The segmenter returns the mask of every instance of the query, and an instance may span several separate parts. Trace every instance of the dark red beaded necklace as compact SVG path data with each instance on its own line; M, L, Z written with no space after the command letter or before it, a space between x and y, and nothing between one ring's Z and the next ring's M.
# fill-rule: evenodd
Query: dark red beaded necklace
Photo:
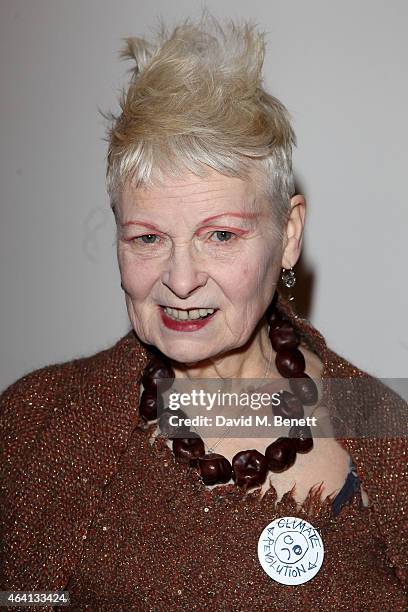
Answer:
M159 428L172 442L173 453L176 459L197 469L205 485L225 484L232 478L237 485L247 488L263 484L269 470L278 474L288 469L295 463L297 453L308 453L313 447L313 440L310 427L292 426L287 437L278 438L266 448L265 455L254 449L240 451L233 458L231 463L223 455L216 453L206 453L203 440L198 434L185 427L181 429L170 425L169 418L173 414L185 415L180 411L164 410L159 419ZM269 318L269 337L276 354L275 364L280 374L289 380L290 391L282 391L280 395L280 404L273 407L274 415L286 418L304 418L303 405L310 406L317 402L318 396L316 384L305 372L305 359L299 348L300 339L290 322L275 308ZM145 422L157 420L158 409L163 410L164 406L162 397L158 392L158 380L169 379L169 387L176 376L165 356L160 353L152 358L145 369L142 377L143 389L139 409L139 413ZM162 381L161 391L165 391ZM181 433L186 433L186 437L181 437Z

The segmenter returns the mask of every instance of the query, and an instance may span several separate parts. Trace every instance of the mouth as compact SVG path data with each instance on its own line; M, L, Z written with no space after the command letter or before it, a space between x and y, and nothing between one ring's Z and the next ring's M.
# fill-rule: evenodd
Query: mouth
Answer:
M198 321L206 319L211 317L214 313L220 309L216 308L198 307L186 309L178 308L162 305L160 305L161 310L166 313L167 316L174 320L183 322L188 321Z
M210 323L216 315L219 309L217 308L206 308L184 309L176 309L162 305L160 305L159 309L162 322L166 328L175 331L191 332L199 330Z

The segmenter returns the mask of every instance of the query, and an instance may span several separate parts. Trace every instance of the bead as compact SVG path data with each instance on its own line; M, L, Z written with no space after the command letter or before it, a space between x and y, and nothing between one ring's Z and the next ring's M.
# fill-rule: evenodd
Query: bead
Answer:
M303 372L305 368L305 360L303 355L300 350L296 348L290 349L283 348L277 352L275 360L276 365L279 372L282 376L289 378L295 375L295 374Z
M279 328L284 322L283 318L279 312L274 311L269 320L270 330L269 328L269 333L274 329L275 329Z
M139 414L149 421L152 420L157 419L157 410L163 408L163 400L160 394L158 397L156 391L152 392L148 389L144 389L142 393L139 408Z
M304 411L303 406L300 400L296 396L289 392L285 390L280 392L280 404L276 406L273 406L273 412L275 416L280 416L284 418L304 418Z
M215 453L210 453L198 458L198 466L199 472L205 485L213 485L219 483L226 483L231 479L232 473L232 467L230 462L222 455Z
M294 463L296 459L296 450L297 442L293 439L285 437L280 437L268 446L265 452L265 456L270 470L278 473L289 469Z
M278 351L284 348L293 349L298 347L300 343L300 340L293 327L290 322L284 321L278 326L276 326L270 329L269 334L273 349L276 351Z
M162 392L169 389L174 381L175 375L173 370L170 365L169 365L155 356L145 370L142 379L143 387L153 392L157 390L158 383L161 379L161 383L160 389ZM172 380L165 383L162 380L167 378Z
M296 452L301 453L306 453L310 451L313 447L313 440L312 433L310 427L306 426L292 426L289 432L289 437L297 441Z
M182 435L190 432L190 427L173 425L170 422L170 417L176 417L176 419L183 419L187 416L181 409L173 410L167 409L162 412L158 421L159 428L162 434L166 435L170 440L174 437L186 437L186 435Z
M203 441L199 435L193 432L191 432L187 438L173 438L173 452L177 460L184 463L188 463L192 466L196 466L198 457L201 457L205 455L205 450Z
M289 385L294 394L296 395L303 404L308 406L316 404L318 397L318 392L317 387L313 379L310 378L307 374L303 372L304 373L294 373L289 381Z
M258 450L253 449L251 450L244 450L239 452L233 457L232 462L233 478L237 485L240 486L247 485L248 487L263 483L265 481L268 468L267 460Z

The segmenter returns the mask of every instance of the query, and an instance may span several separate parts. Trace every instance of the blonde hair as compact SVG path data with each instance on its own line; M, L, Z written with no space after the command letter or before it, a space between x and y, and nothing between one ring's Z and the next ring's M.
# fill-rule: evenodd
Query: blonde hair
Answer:
M127 89L122 90L120 101L121 113L116 117L111 113L103 115L112 122L108 130L107 189L114 208L125 182L129 180L136 186L151 186L161 184L164 174L178 179L187 169L199 176L205 176L209 167L227 176L256 180L263 194L270 199L277 221L284 222L288 215L290 198L294 193L294 182L292 170L292 147L296 142L287 111L282 103L263 89L261 75L265 51L264 33L257 31L256 26L247 22L240 24L229 21L223 28L205 8L201 18L196 24L187 19L169 33L161 21L154 43L138 37L125 38L126 44L119 53L121 57L135 62Z

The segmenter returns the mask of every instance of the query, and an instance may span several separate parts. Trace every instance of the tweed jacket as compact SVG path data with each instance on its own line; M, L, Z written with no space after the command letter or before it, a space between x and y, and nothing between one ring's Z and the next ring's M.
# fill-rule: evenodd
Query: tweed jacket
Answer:
M163 437L150 444L137 409L142 371L150 358L148 349L131 330L113 346L92 355L41 368L16 381L0 396L0 525L1 547L0 590L48 591L69 590L72 610L262 610L367 610L407 610L408 568L408 494L407 441L404 436L380 439L358 438L337 438L352 459L370 502L366 508L357 494L335 517L327 499L322 501L318 491L313 489L300 507L289 491L279 502L273 488L261 498L256 492L244 493L233 484L210 490L204 486L195 470L175 461ZM282 515L307 519L321 534L325 549L324 565L313 579L301 585L282 585L272 580L261 568L255 551L260 532L269 522ZM363 413L380 406L383 417L391 421L408 408L398 395L328 348L322 335L305 319L296 316L290 304L279 295L277 308L291 321L304 342L323 362L322 380L367 378L372 384L370 401L357 395L329 395L328 407L333 415L339 408L352 418L357 406Z

